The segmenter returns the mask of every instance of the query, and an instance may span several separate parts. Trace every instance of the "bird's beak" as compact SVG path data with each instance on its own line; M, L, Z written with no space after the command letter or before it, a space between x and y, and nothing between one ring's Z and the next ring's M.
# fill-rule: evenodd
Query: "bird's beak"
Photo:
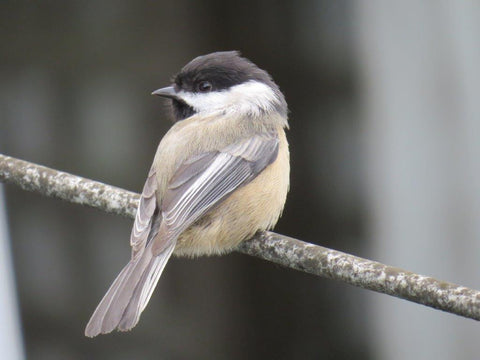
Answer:
M152 92L152 95L155 95L164 97L168 98L177 99L178 97L175 90L173 86L171 86L167 87L161 88Z

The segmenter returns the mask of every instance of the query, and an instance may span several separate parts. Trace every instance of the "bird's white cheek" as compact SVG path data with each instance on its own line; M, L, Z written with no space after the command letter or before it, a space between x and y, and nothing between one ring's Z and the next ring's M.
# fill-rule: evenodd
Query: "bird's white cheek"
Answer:
M240 113L246 113L255 114L261 111L269 111L275 107L279 100L273 90L265 84L253 81L237 85L227 90L205 93L191 93L182 91L177 94L182 98L185 102L199 112L224 111L230 111Z
M231 100L229 95L229 91L220 91L222 92L199 93L195 93L179 92L178 94L185 102L196 110L200 112L217 110L231 106Z

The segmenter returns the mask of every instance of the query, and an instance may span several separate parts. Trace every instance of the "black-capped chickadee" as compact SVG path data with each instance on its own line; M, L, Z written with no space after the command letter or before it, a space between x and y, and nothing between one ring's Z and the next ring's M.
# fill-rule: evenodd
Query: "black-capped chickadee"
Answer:
M134 327L148 302L163 270L172 253L182 256L221 254L233 250L240 242L249 238L258 231L270 229L275 225L283 209L289 186L289 151L284 129L288 127L286 102L283 95L268 73L234 51L213 53L195 58L176 75L173 85L154 91L153 94L171 99L176 122L160 142L142 193L130 239L132 258L115 280L93 314L84 333L90 337L110 332L115 329L125 331Z

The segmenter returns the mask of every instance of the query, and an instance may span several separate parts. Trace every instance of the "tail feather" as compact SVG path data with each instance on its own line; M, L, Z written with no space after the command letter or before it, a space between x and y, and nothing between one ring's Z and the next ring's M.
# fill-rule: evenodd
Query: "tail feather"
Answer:
M137 323L141 314L145 308L152 295L158 281L168 259L162 256L152 257L149 271L143 273L142 277L138 283L134 292L125 310L121 320L117 328L122 331L127 331L134 327Z
M122 331L131 329L135 326L139 319L141 313L147 304L166 264L173 251L175 244L173 243L157 256L153 256L151 246L148 246L127 264L117 277L98 306L86 327L85 335L91 337L101 334L109 333L117 328Z

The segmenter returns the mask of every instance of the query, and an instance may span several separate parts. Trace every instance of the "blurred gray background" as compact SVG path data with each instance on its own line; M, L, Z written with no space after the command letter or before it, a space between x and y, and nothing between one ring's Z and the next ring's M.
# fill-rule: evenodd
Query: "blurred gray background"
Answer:
M149 95L152 90L167 85L172 75L193 57L214 51L235 49L272 74L286 96L291 111L289 136L292 162L292 184L285 212L275 231L290 236L479 289L480 285L480 1L393 2L378 1L172 1L1 1L0 6L0 152L135 191L141 190L158 142L169 127L165 103ZM477 359L480 349L478 323L407 302L294 271L239 254L208 258L171 260L138 326L131 332L86 339L83 335L84 327L99 300L130 256L128 240L132 221L5 186L0 208L0 237L10 239L11 259L5 242L1 264L14 263L16 297L6 302L19 309L22 339L16 346L15 309L3 304L0 319L11 338L1 343L4 359L62 359ZM0 292L5 296L13 287L4 268Z

